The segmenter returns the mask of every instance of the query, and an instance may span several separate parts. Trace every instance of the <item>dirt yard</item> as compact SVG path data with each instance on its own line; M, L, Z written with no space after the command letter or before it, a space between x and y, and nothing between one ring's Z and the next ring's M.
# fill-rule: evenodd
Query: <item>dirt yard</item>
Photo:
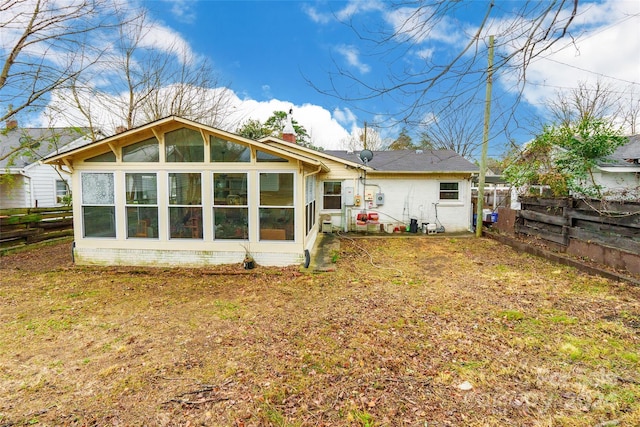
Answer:
M85 426L575 426L640 426L640 288L578 273L573 269L518 253L489 239L428 237L341 240L340 250L333 255L336 272L303 275L298 268L244 270L238 265L201 269L102 268L74 266L69 242L0 257L0 425Z

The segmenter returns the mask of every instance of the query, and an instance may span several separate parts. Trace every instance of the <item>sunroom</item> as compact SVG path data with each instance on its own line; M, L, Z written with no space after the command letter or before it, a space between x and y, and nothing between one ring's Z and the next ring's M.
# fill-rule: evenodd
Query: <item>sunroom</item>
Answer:
M169 117L45 160L72 173L74 196L75 261L80 264L141 265L202 265L241 262L248 252L262 265L289 265L303 262L305 250L312 247L317 234L315 201L317 192L316 175L328 169L320 161L294 151L251 140L177 117Z

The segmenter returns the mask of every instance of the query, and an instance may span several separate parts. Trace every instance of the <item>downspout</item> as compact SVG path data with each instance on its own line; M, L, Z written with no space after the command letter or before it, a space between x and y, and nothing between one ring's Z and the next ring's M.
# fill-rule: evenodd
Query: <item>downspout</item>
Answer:
M303 177L306 178L309 176L315 175L322 171L322 165L320 165L316 171L314 171L307 173L303 174Z
M309 177L315 175L316 175L321 172L322 168L322 165L319 165L317 170L308 173L304 173L302 177L306 180ZM305 268L309 267L308 266L309 258L308 250L305 249ZM316 207L314 214L314 223L315 225L318 221L318 210ZM303 236L304 241L303 243L303 247L306 247L307 241L307 235L306 230ZM314 187L314 196L315 194L316 189Z
M72 173L72 171L70 171L63 169L62 165L58 164L56 166L56 170L61 173L68 174L66 175L71 175Z

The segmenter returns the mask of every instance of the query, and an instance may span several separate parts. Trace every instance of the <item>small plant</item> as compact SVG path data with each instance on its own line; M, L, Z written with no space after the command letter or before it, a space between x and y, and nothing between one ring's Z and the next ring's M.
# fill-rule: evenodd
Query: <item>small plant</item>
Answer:
M350 418L357 422L359 426L366 427L373 427L375 424L375 422L372 415L371 415L365 411L353 410L350 414Z
M336 264L339 258L339 252L335 250L331 252L331 262Z
M516 310L505 310L500 313L500 317L505 319L509 321L518 321L523 319L524 315L520 312Z

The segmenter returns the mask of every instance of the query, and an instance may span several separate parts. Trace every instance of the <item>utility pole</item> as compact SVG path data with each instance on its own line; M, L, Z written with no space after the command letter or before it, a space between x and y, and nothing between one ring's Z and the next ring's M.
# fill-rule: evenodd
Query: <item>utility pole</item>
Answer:
M493 62L494 48L494 35L489 35L488 67L484 121L482 149L480 163L480 170L477 195L476 224L476 237L482 237L482 232L483 221L482 214L484 205L484 194L487 158L489 133L490 114L492 86Z

